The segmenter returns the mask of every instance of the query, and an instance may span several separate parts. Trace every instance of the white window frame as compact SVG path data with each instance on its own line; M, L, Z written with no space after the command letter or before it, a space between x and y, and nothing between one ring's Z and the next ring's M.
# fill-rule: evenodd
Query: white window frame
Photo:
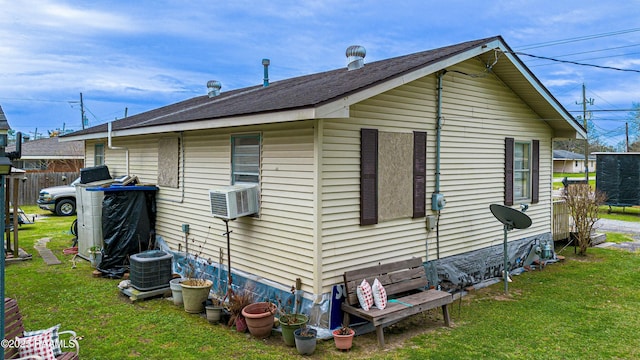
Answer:
M526 201L531 199L532 175L532 143L529 141L514 141L513 158L513 198L514 202L519 202Z
M260 184L262 145L262 133L247 133L245 134L237 134L231 135L231 184ZM245 144L238 144L243 140L250 140Z

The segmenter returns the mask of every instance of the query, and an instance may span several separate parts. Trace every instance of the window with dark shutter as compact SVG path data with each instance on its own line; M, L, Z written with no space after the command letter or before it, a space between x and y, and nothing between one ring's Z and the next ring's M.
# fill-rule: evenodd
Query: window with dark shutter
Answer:
M504 198L505 196L504 202L507 207L513 205L513 186L514 174L513 170L514 154L514 138L505 138L505 172L504 187L505 191Z
M416 132L414 134L414 145L413 168L413 218L426 217L426 148L427 132Z
M532 156L531 160L532 164L531 163L532 168L531 177L531 192L532 190L531 199L531 203L539 203L539 144L539 140L532 140Z
M361 168L360 191L360 225L367 225L376 224L378 221L378 200L377 185L378 153L378 130L374 129L361 129Z

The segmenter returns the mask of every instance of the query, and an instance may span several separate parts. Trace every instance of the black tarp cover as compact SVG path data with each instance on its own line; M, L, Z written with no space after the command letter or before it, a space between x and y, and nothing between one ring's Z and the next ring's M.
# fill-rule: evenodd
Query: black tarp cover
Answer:
M104 244L102 260L97 269L106 277L121 278L126 271L129 263L129 256L152 248L156 244L150 244L150 239L155 239L155 220L156 216L155 201L155 191L106 191L102 206L102 223Z
M627 206L640 205L640 153L596 153L596 189L606 194L607 197L606 204L613 205L623 205Z

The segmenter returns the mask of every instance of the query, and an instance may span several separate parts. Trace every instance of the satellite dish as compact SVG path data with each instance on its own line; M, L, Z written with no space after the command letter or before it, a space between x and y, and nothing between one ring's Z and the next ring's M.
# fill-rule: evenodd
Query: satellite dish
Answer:
M490 209L492 213L504 226L504 264L503 273L505 294L508 293L508 256L507 233L515 228L518 229L525 229L531 226L532 220L525 214L512 208L497 204L491 204Z
M519 211L512 208L497 204L491 204L490 209L493 215L501 222L511 230L515 228L518 229L525 229L531 226L532 222L529 216Z

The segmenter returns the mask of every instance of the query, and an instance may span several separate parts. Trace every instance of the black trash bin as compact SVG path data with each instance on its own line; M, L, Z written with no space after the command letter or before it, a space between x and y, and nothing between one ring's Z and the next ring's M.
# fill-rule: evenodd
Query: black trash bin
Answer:
M154 186L124 186L112 185L108 187L87 188L88 191L104 191L105 195L102 204L102 226L104 243L102 260L97 268L104 276L114 278L121 278L127 270L129 256L155 248L155 224L156 216L155 195L158 189Z

